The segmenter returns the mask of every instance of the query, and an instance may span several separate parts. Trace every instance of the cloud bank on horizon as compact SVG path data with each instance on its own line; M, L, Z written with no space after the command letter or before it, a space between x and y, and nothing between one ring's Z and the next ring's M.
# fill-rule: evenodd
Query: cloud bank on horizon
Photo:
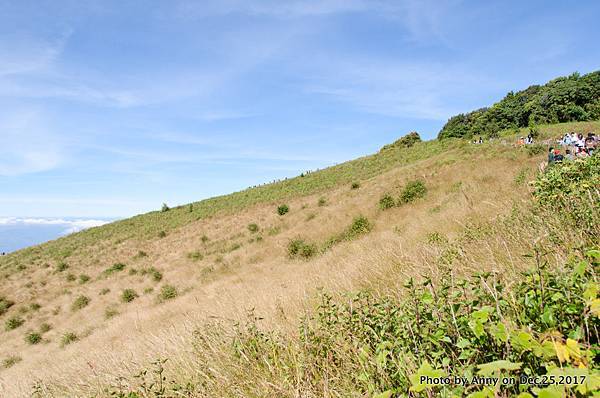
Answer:
M577 3L508 1L326 0L251 1L233 0L142 2L51 0L0 1L0 210L7 215L40 214L48 216L110 217L127 216L159 208L161 203L181 204L328 165L369 153L413 129L432 139L449 116L490 104L508 92L577 71L586 73L600 66L600 29L595 18L600 14L600 2L585 0Z
M41 226L48 225L64 227L61 235L65 235L77 232L90 228L104 225L110 223L112 220L86 219L73 219L51 218L36 218L0 217L0 229L4 226Z

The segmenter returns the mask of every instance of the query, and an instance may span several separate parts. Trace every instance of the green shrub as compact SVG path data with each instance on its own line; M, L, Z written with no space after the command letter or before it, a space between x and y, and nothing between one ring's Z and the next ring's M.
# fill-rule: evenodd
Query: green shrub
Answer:
M154 267L149 267L151 268L146 268L141 270L140 273L142 275L150 275L154 281L158 282L162 280L163 276L161 272L157 269Z
M203 259L204 257L200 251L196 250L187 254L187 257L193 261L199 261Z
M126 267L126 264L122 263L116 263L111 266L112 267L107 268L104 272L105 275L110 275L114 273L123 271Z
M8 331L13 330L23 325L25 321L25 320L17 316L15 316L6 320L5 325L5 330Z
M600 239L598 227L600 223L600 209L598 205L600 201L600 191L597 187L600 180L600 156L596 155L588 158L554 165L546 169L533 183L536 206L539 210L543 210L564 215L564 222L574 227Z
M380 153L391 149L400 148L410 148L416 143L421 141L420 135L415 131L413 131L397 140L391 144L386 145L380 149Z
M360 188L360 183L358 182L353 182L351 185L351 189L354 190L355 190Z
M46 323L42 323L39 328L40 333L45 333L51 330L52 328L52 326L50 324Z
M91 279L89 275L83 274L82 273L79 277L79 282L80 284L84 284L88 282Z
M61 338L61 347L63 347L79 340L79 338L77 334L73 332L65 332Z
M299 257L303 259L308 259L316 255L318 251L317 246L313 243L308 243L302 239L298 238L291 240L288 244L288 254L290 258Z
M423 181L419 180L415 180L409 182L405 187L401 193L399 200L399 204L404 204L409 203L417 199L422 198L426 195L427 189Z
M319 207L323 207L324 206L327 204L327 201L325 197L321 197L318 199L318 203L317 203Z
M2 360L2 367L6 369L9 368L22 361L22 358L18 356L10 356Z
M210 240L206 235L202 235L201 238L201 242L205 244Z
M288 205L284 204L281 205L277 207L277 213L281 216L282 216L289 212L289 208Z
M525 146L527 154L531 157L535 156L540 155L546 152L546 146L539 144L533 144Z
M259 231L259 226L255 223L251 223L247 225L248 230L252 233L255 233Z
M69 267L69 265L68 264L64 262L61 262L57 264L56 268L56 272L62 272L68 269Z
M137 298L138 296L137 292L133 289L129 288L128 289L124 289L121 295L121 299L124 303L128 303L131 302Z
M40 343L42 341L42 337L39 333L33 332L31 332L27 334L26 333L25 340L28 344L33 345Z
M72 311L77 311L89 305L89 304L91 300L90 298L84 295L79 295L74 301L71 307Z
M165 203L163 203L161 208L161 212L166 212L170 210L169 206Z
M3 296L0 296L0 316L4 315L8 310L11 307L15 304L14 301L10 300Z
M159 231L158 236L159 238L163 238L167 236L166 232L164 230L160 230L162 231Z
M145 251L139 250L137 254L134 257L134 259L138 259L147 257L148 255Z
M69 273L68 275L67 273L66 279L68 282L72 282L76 280L77 279L75 275L71 273Z
M110 306L105 309L104 314L105 319L109 319L114 317L119 314L118 310L113 306Z
M163 285L160 290L159 295L158 297L160 301L164 301L176 298L178 295L178 291L176 287L172 285Z
M395 202L393 198L390 194L386 193L380 198L379 203L379 208L382 210L386 210L391 208L395 206Z
M372 225L369 220L365 216L359 215L353 219L352 223L348 229L346 233L346 239L353 239L359 236L367 233L371 231Z

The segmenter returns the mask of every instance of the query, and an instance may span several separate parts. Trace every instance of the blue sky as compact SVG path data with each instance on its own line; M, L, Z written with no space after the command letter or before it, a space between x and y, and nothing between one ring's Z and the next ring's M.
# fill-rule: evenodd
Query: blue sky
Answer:
M122 217L160 208L161 203L181 204L348 160L374 151L413 129L432 139L449 116L498 101L505 93L576 71L584 73L598 69L600 62L600 2L501 1L380 1L374 0L266 1L120 1L0 0L0 215L7 217Z

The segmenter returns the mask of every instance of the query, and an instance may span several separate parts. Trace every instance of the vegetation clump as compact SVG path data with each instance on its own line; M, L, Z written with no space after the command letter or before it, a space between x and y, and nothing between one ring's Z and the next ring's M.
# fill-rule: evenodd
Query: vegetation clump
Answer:
M161 287L160 291L158 296L160 301L164 301L176 298L178 295L178 291L176 287L175 286L166 284Z
M0 296L0 316L4 315L9 309L10 308L15 304L14 301L10 300L3 296Z
M5 330L8 331L13 330L23 325L25 321L24 319L17 316L15 316L6 320L5 325Z
M71 344L79 340L79 338L77 334L73 332L67 332L62 335L61 340L61 347Z
M386 145L382 147L380 151L384 151L389 150L395 148L408 148L412 147L416 143L421 142L420 136L417 132L413 131L397 140L391 144Z
M107 268L104 272L105 275L110 275L114 273L123 271L126 267L126 264L122 263L116 263L111 266L112 267Z
M26 333L25 340L26 342L31 345L35 345L41 342L42 341L42 337L40 333L35 332L31 332L27 334Z
M351 185L351 189L354 190L359 189L360 187L360 183L355 181Z
M299 257L303 259L309 259L317 254L318 249L316 244L307 242L301 238L297 238L292 240L288 244L288 254L290 258L295 258Z
M419 180L415 180L409 182L402 191L398 201L399 205L409 203L417 199L422 198L426 195L427 189L423 181Z
M84 295L79 295L74 301L71 307L72 311L76 311L80 310L85 307L88 306L91 300L90 298Z
M251 233L255 233L259 231L259 227L258 224L254 223L249 223L251 224L248 224L247 228Z
M134 289L128 288L123 290L121 295L121 299L124 303L128 303L133 301L134 300L138 297L139 297L137 293Z
M289 206L285 204L281 204L283 205L278 206L277 211L277 213L281 216L282 216L289 212Z
M386 193L380 198L379 203L379 208L382 210L386 210L392 208L396 205L394 198L388 193Z
M22 361L22 358L18 356L12 355L2 360L2 367L6 369L7 369Z

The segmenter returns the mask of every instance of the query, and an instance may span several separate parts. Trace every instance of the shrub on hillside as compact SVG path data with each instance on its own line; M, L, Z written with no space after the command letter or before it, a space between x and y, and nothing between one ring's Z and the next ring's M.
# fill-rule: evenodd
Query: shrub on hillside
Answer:
M277 213L281 216L282 216L289 212L289 208L288 205L284 204L281 205L277 207Z
M24 324L25 320L17 316L15 316L6 320L5 325L5 330L8 331L13 330L19 327Z
M204 257L202 253L200 251L196 250L195 251L188 253L187 256L190 260L195 261L199 261L203 259Z
M160 290L159 295L158 297L160 301L164 301L176 298L178 295L178 291L176 287L172 285L163 285Z
M249 223L251 224L248 224L247 228L251 233L255 233L259 231L259 227L258 224L254 223Z
M83 274L82 273L79 277L79 282L80 284L84 284L88 282L91 279L89 275Z
M89 304L91 300L90 298L84 295L79 295L74 301L71 307L72 311L77 311L89 305Z
M355 190L360 188L360 183L358 182L353 182L351 185L351 189L354 190Z
M2 367L6 369L11 367L15 365L17 363L23 360L22 359L22 358L18 356L12 355L2 360Z
M161 212L166 212L170 210L170 207L165 203L163 203L161 208Z
M288 254L290 258L295 258L299 257L303 259L308 259L316 255L318 251L317 246L313 243L309 243L304 240L300 238L291 240L288 244Z
M128 303L133 301L134 300L138 297L139 297L137 293L134 289L129 288L123 290L121 295L121 299L124 303Z
M379 203L379 208L382 210L386 210L391 208L395 206L395 202L393 198L390 194L386 193L380 198Z
M0 296L0 316L4 315L8 310L11 307L15 304L14 301L10 300L3 296Z
M408 183L403 190L400 195L399 204L404 204L409 203L417 199L424 197L427 191L426 187L423 181L419 180L415 180Z
M25 340L28 344L33 345L40 343L42 341L42 337L39 333L35 332L31 332L27 334L26 333Z
M527 145L526 148L527 155L531 157L535 156L540 155L546 152L546 146L539 144L531 144L533 145Z
M389 149L398 148L407 148L411 147L416 143L421 142L420 136L417 132L413 131L397 140L391 144L386 145L382 147L380 151L384 151Z
M600 223L600 212L598 204L600 200L600 190L599 186L600 176L600 156L596 155L588 158L552 165L533 182L534 196L538 207L542 210L563 214L566 222L596 236L600 235L597 228Z
M62 272L68 269L69 267L69 265L64 262L61 262L57 264L56 268L56 272Z
M114 273L123 271L126 267L126 265L122 263L116 263L111 266L112 267L107 268L104 272L105 275L110 275Z
M327 203L327 201L325 197L321 197L318 199L318 203L317 203L319 207L325 206Z
M73 332L65 332L61 338L61 347L71 344L79 340L79 338L77 334Z

